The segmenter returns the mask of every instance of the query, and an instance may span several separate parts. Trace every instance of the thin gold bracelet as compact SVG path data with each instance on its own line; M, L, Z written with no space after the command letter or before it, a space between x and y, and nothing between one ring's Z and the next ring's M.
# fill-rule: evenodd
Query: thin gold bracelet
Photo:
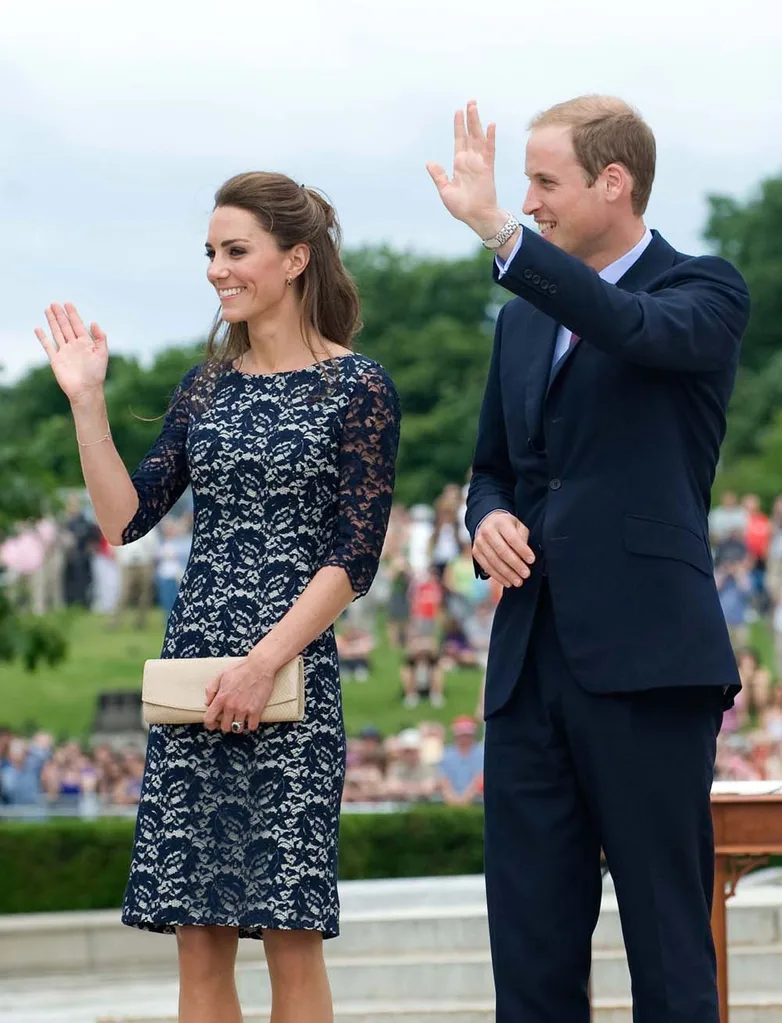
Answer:
M92 442L82 442L78 436L78 434L76 435L77 443L80 448L83 448L97 445L111 439L111 435L110 431L103 436L97 440Z

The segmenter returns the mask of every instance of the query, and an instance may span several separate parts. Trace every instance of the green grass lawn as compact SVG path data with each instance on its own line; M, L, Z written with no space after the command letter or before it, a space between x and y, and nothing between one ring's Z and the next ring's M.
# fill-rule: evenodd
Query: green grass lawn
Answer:
M143 660L159 656L163 632L163 618L158 612L149 618L147 628L137 632L128 626L114 631L101 616L75 612L68 616L69 655L63 663L55 667L41 666L31 674L18 664L0 664L0 722L18 730L46 729L59 738L89 736L98 692L103 690L140 688ZM343 685L346 726L349 734L356 734L365 724L374 724L387 735L426 719L448 722L457 714L474 713L480 679L478 671L458 670L449 674L446 686L446 707L437 711L424 702L414 710L405 710L401 704L398 655L389 649L383 637L374 657L372 678L366 683L349 682Z

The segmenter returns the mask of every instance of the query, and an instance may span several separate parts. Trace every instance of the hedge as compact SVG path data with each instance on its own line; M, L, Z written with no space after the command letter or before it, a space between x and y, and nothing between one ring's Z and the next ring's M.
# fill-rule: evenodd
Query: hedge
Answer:
M128 875L134 820L106 818L92 821L73 819L53 819L37 822L3 822L0 826L0 913L39 912L117 908L121 903ZM342 880L453 875L483 872L482 809L476 808L423 807L392 813L343 814L341 824L339 875Z

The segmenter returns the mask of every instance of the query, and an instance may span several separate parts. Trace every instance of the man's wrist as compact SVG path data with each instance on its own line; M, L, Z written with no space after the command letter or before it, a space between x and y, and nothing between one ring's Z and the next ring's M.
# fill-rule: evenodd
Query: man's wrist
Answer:
M471 219L468 224L478 235L482 241L494 237L502 228L507 222L510 216L509 211L496 208L483 212L478 216Z

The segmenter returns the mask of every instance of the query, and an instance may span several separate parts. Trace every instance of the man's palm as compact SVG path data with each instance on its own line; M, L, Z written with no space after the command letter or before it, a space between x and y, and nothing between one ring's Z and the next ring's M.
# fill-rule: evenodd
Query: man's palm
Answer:
M485 135L481 126L476 103L472 101L467 105L466 124L464 112L460 110L456 113L454 121L454 156L453 175L450 180L445 170L441 165L434 163L427 164L427 169L437 188L444 205L455 218L467 223L480 219L487 212L496 208L496 191L494 177L495 149L495 126L490 124Z

